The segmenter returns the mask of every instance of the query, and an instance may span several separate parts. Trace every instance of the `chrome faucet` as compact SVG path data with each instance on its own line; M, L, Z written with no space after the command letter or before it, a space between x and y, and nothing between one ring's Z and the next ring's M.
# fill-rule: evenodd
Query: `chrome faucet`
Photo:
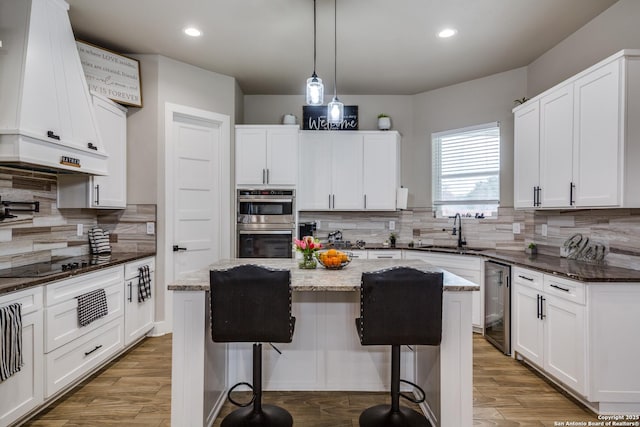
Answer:
M466 241L463 237L462 232L462 216L458 213L456 213L454 217L454 222L452 231L452 235L457 235L457 249L462 249L464 244L465 245L466 245ZM458 226L456 229L456 222L457 221Z

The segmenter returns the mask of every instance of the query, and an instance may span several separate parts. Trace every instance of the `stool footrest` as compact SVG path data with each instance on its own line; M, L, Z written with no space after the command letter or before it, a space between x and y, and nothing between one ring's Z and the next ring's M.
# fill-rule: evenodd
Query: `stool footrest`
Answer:
M407 380L401 379L400 378L400 383L404 383L410 385L416 389L418 390L420 397L416 399L411 396L404 393L399 393L400 397L401 397L413 403L419 404L425 401L426 396L424 391L421 387L414 383Z

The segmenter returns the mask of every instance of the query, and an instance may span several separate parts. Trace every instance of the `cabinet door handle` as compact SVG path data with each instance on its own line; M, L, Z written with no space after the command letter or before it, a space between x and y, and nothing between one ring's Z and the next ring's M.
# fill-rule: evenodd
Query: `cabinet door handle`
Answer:
M391 259L394 257L390 255L379 255L375 257L377 258L375 259Z
M541 298L539 294L537 294L537 318L540 319L540 298Z
M537 189L537 206L541 206L541 187L538 186Z
M367 206L367 197L365 193L364 195L364 207L366 210Z
M131 302L132 302L132 282L129 282L128 284L129 292L128 301Z
M330 210L331 208L331 195L330 193L328 197L329 197L328 206Z
M572 206L575 204L574 197L575 184L572 181L570 184L570 206Z
M50 130L48 131L47 132L47 137L56 140L60 140L60 136L54 133L55 132Z
M267 167L266 172L266 183L268 184L270 181L269 173L270 171Z
M262 169L262 183L265 184L265 169Z
M95 348L89 351L84 353L85 355L86 356L87 356L93 353L102 347L102 345L97 345Z
M87 147L88 148L92 150L96 150L97 151L98 149L99 148L92 143L93 142L88 142Z
M98 183L95 187L96 194L96 198L95 203L97 205L99 205L99 187L100 187Z
M188 250L187 249L186 247L180 247L177 245L173 245L172 250L173 248L173 252L184 251Z
M532 281L535 279L527 277L522 275L518 275L518 277L524 279L528 281Z
M533 206L536 207L537 205L537 186L534 186L533 189Z
M559 290L569 293L570 291L570 289L564 288L560 286L553 284L552 284L549 286Z
M335 194L333 194L332 197L332 206L334 210L335 208Z
M546 299L542 296L540 296L540 318L541 320L545 318L546 316L544 313L544 301L546 301Z

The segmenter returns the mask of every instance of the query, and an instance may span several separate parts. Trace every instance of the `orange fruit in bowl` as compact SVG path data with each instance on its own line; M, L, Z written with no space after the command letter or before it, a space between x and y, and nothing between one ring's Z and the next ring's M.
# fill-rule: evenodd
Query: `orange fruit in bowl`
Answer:
M336 255L337 253L338 252L334 249L329 249L326 253L326 254L328 257L332 257Z

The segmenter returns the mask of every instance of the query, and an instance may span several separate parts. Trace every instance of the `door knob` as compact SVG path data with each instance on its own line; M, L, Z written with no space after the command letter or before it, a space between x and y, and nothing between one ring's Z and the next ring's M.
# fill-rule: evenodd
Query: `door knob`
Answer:
M188 248L182 247L177 246L179 245L173 245L173 252L184 251L188 250L186 249Z

